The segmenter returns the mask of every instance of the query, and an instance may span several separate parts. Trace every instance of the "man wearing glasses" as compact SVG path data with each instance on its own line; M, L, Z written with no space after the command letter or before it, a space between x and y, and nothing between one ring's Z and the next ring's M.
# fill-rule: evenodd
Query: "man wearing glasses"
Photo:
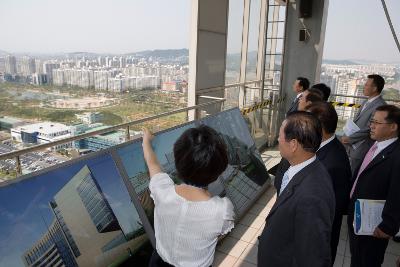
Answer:
M392 105L384 105L377 108L370 122L370 138L375 141L368 151L363 160L361 166L356 167L353 177L353 183L350 195L350 201L348 217L348 224L350 241L351 261L351 267L370 267L381 266L384 260L385 251L388 245L389 239L398 233L400 224L400 142L398 138L400 131L400 109ZM359 199L386 200L382 213L382 222L374 229L373 236L361 235L355 235L353 227L354 211L355 201Z
M354 123L359 127L359 130L355 132L348 136L343 136L341 139L342 143L346 145L347 150L349 157L352 170L354 175L354 170L360 165L367 151L371 144L371 141L369 137L369 122L376 108L386 104L381 95L385 82L381 75L373 74L368 76L368 78L364 86L364 95L368 97L368 100L365 101L360 108L354 119Z

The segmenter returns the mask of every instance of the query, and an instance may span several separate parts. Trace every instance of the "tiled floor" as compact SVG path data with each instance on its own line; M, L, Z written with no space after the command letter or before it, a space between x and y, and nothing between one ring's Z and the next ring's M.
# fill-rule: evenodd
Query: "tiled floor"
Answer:
M253 267L257 265L257 256L258 242L257 238L260 234L264 227L265 219L276 199L276 193L272 185L257 201L249 211L235 227L233 231L227 235L223 241L218 245L213 266L226 267ZM335 263L335 267L343 266L344 267L350 266L350 256L346 224L345 219L342 225L341 238L339 242ZM385 257L385 261L382 267L394 267L396 260L400 255L400 243L390 242ZM278 163L280 159L279 151L266 151L261 155L268 169Z

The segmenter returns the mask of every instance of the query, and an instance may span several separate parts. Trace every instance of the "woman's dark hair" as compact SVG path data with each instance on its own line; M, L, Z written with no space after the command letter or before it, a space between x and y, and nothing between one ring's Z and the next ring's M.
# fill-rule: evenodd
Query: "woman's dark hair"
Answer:
M228 159L226 146L223 140L214 129L204 125L198 127L189 129L184 132L175 143L173 149L175 160L175 164L178 176L182 180L186 183L200 187L205 187L217 179L220 174L226 169L228 163Z
M285 138L287 142L294 139L298 141L306 152L316 153L321 143L322 139L322 129L321 124L317 117L312 114L308 112L302 111L296 111L289 114L286 119L286 124L284 130Z

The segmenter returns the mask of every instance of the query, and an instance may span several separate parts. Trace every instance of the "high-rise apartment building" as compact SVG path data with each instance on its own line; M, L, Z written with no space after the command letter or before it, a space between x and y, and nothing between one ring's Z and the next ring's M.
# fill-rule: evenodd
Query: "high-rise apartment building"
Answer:
M50 62L47 62L43 63L43 71L47 76L49 84L53 82L53 69L57 69L61 66L60 65L59 63Z
M25 57L22 58L21 66L22 68L22 74L25 76L29 76L36 72L36 68L35 59L30 57L25 56Z
M7 55L5 61L5 73L7 74L16 75L17 73L17 65L15 56L9 55Z

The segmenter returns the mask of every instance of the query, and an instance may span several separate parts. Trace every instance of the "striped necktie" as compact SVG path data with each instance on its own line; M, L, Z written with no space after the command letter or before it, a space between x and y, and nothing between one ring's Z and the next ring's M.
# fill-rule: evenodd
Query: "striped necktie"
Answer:
M282 181L281 187L280 190L279 195L281 195L283 191L286 187L288 184L290 180L289 181L288 169L284 174Z

